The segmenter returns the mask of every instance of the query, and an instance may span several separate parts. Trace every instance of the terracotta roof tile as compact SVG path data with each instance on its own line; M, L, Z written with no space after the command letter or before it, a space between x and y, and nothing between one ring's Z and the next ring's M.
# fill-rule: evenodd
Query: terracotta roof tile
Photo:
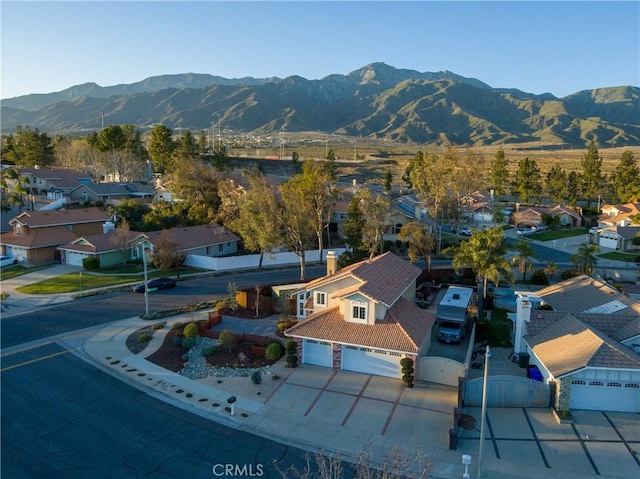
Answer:
M0 243L13 246L32 248L39 248L49 246L59 246L75 239L77 235L67 229L61 228L49 228L45 230L37 230L33 231L28 235L17 235L12 232L4 233L0 234Z
M97 208L66 209L46 211L42 210L27 211L20 214L10 220L10 224L19 223L32 228L36 228L70 224L102 222L109 220L109 216L103 211Z
M200 225L175 228L164 230L145 233L153 245L163 237L167 236L177 243L181 250L187 251L209 245L214 245L229 242L240 241L239 237L217 224L209 224L205 225Z
M357 291L372 299L388 306L392 305L402 294L407 288L414 284L421 271L418 267L391 253L388 252L382 255L348 266L331 275L314 280L307 284L306 290L314 289L320 286L351 275L362 283Z
M345 321L337 306L310 316L305 320L287 330L286 334L293 337L310 338L351 345L355 345L406 353L417 354L435 321L434 313L422 309L410 302L401 298L396 306L392 307L384 320L378 321L373 325L353 323Z

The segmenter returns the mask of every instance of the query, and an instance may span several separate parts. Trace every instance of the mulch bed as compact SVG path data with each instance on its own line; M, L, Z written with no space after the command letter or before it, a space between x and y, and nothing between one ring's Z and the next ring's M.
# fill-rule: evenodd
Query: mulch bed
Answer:
M230 353L226 348L218 347L215 352L207 357L207 361L211 366L222 367L233 367L256 368L272 365L276 361L270 361L263 357L253 356L250 353L250 346L241 344L236 344ZM182 357L188 350L180 345L177 346L173 344L173 338L180 331L172 330L167 333L162 346L155 352L146 358L155 364L173 372L178 372L185 366ZM239 356L241 352L251 359L247 362L240 361Z

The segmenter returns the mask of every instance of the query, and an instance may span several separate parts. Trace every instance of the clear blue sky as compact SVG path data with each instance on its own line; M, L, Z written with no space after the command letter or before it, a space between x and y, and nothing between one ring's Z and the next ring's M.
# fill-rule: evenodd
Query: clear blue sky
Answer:
M434 72L443 70L478 79L494 87L515 88L537 94L548 92L560 97L585 89L640 84L640 1L604 2L579 1L563 2L468 2L446 1L373 2L301 1L256 2L176 1L115 1L13 2L1 1L1 98L6 98L33 93L48 93L86 82L94 82L102 86L140 81L150 76L174 73L207 73L229 78L299 75L308 79L318 79L333 73L346 74L369 63L380 61L395 67Z

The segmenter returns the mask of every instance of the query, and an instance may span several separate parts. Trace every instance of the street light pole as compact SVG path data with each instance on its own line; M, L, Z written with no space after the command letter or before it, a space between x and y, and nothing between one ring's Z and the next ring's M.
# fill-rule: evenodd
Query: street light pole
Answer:
M482 402L481 423L480 438L479 449L478 472L478 476L480 479L483 475L483 449L485 432L486 414L486 404L487 382L489 366L489 360L491 356L490 348L487 344L486 348L483 387Z
M148 287L148 282L147 259L147 249L146 246L143 250L143 254L144 276L144 288L145 310L145 319L149 319L149 310Z

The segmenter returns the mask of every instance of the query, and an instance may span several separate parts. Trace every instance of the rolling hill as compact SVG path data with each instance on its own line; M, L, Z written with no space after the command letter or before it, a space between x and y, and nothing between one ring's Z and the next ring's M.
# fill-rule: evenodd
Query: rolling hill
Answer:
M310 80L297 76L259 79L253 78L232 79L200 74L165 75L149 78L133 84L102 87L92 83L75 86L60 92L2 99L2 133L12 132L17 125L29 125L40 130L72 133L99 130L103 124L133 124L141 128L160 123L172 128L198 130L209 128L219 117L225 129L239 132L270 133L280 131L323 131L355 136L439 144L486 145L509 143L545 142L581 146L593 140L603 147L640 145L640 87L623 86L583 91L561 98L548 94L536 95L513 89L495 89L476 79L462 77L451 72L421 73L413 70L397 69L382 63L374 63L344 75L333 74L319 80Z

